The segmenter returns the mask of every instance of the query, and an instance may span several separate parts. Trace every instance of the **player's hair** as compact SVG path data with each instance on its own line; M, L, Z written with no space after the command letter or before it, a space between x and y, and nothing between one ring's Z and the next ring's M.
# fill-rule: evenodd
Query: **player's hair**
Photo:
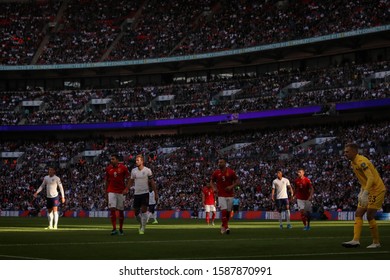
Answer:
M358 149L358 145L355 143L348 143L344 146L350 148L353 150L357 151Z
M138 154L137 156L136 154L136 158L138 158L142 159L143 163L144 161L144 156L142 154Z
M111 154L111 157L114 157L119 160L119 155L117 154Z
M222 160L226 162L227 162L227 158L223 157L219 157L218 159L219 160L217 161Z

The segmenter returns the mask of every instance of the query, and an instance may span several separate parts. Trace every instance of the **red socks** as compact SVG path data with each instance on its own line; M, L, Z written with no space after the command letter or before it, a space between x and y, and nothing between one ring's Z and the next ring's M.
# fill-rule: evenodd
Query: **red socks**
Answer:
M113 228L113 230L116 230L116 210L111 210L110 213L111 211L110 219L111 217L111 221Z

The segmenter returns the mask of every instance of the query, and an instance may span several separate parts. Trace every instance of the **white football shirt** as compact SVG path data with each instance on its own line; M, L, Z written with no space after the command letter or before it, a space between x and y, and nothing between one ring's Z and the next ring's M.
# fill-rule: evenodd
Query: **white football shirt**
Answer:
M55 175L54 174L51 178L48 174L44 178L42 183L40 187L38 188L37 193L41 192L46 185L46 196L49 198L53 198L58 196L58 189L60 190L61 194L62 197L66 197L64 195L64 191L63 186L59 177Z
M290 184L289 180L283 177L282 178L282 179L277 178L273 181L272 185L272 189L275 189L276 199L284 199L288 198L287 187L291 185Z
M148 180L153 178L152 170L144 166L142 170L139 170L137 166L136 168L132 169L131 174L131 179L134 179L134 194L137 195L142 194L149 193L149 187Z

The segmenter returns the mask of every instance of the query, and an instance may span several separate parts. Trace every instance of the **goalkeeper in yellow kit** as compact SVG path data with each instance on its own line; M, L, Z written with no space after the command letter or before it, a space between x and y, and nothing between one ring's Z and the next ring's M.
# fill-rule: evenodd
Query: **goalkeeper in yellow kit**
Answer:
M363 215L367 212L367 218L373 241L373 243L366 248L372 249L379 248L380 246L378 227L375 218L377 210L381 209L384 200L386 189L384 184L378 172L371 162L365 157L359 154L358 153L358 144L350 143L345 145L344 152L345 157L350 160L353 171L357 177L359 182L361 185L361 189L358 198L358 206L355 214L354 233L353 239L347 242L343 242L342 246L349 248L360 247L360 239L363 222Z

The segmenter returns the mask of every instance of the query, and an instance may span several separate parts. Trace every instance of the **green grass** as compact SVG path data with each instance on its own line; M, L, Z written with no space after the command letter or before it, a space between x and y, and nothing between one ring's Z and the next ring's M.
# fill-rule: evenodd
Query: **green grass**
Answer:
M204 220L160 219L158 225L148 224L145 235L139 235L136 222L132 219L125 220L125 236L110 236L111 227L108 219L102 218L77 219L73 218L60 218L58 231L43 229L47 224L47 218L17 218L1 217L0 222L0 259L7 260L27 259L86 260L98 260L113 259L123 260L144 259L163 260L161 259L198 260L214 259L281 260L301 259L318 260L336 260L371 259L385 260L390 259L390 223L386 221L378 221L382 244L382 248L373 250L365 249L367 245L372 244L367 222L364 226L360 248L348 249L343 248L340 243L352 239L353 222L329 221L312 221L312 231L302 231L302 226L300 222L293 222L293 228L289 230L279 230L278 222L262 221L230 221L231 235L221 235L219 231L219 220L215 227L208 227Z

